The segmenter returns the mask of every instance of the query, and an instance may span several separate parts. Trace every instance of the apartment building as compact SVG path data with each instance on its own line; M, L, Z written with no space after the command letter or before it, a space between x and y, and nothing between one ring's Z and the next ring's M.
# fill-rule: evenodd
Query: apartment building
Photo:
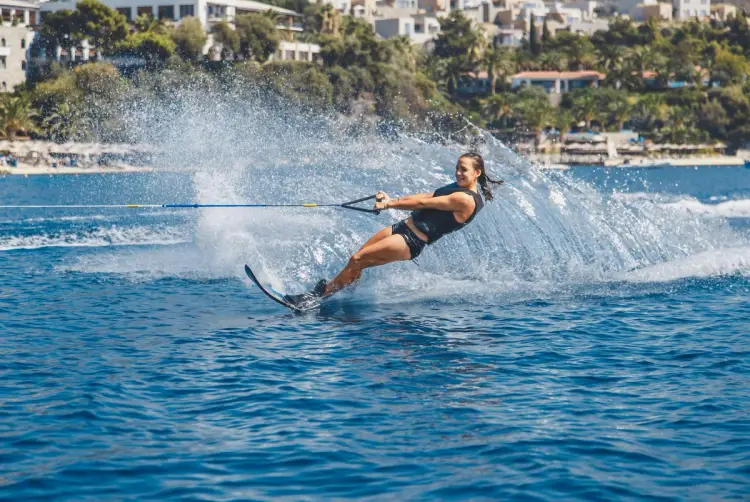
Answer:
M303 32L302 21L303 15L294 11L250 0L180 0L176 3L164 0L100 0L106 5L124 15L128 20L133 21L140 15L146 15L169 22L177 23L185 17L194 17L199 19L207 32L216 22L223 21L233 23L237 16L253 13L276 12L279 16L277 27L285 36L272 59L309 61L316 58L320 47L314 44L303 44L295 42L295 34ZM40 4L40 15L43 20L46 13L64 9L75 10L76 0L54 0ZM206 52L211 45L210 40L205 47Z
M35 3L22 0L1 0L0 5L0 15L1 19L0 26L0 92L12 92L16 86L24 83L26 79L27 63L30 58L30 48L35 35L33 28L38 22L39 6Z
M675 20L686 20L693 17L704 18L704 19L709 17L711 13L711 0L673 0L674 16Z

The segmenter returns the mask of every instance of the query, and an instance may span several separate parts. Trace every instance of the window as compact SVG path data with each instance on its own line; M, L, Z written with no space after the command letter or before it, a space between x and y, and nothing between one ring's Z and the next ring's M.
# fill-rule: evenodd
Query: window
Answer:
M7 86L5 81L3 81L2 84L2 90L3 92L7 91Z
M412 30L411 25L411 23L405 23L404 26L404 32L406 35L410 35Z
M153 10L151 6L140 6L142 7L137 7L137 14L138 16L145 15L151 17L153 17Z
M174 6L158 6L158 18L160 19L173 20L174 18Z
M36 12L34 11L29 11L29 24L31 25L35 25L37 24L36 19Z
M0 58L0 68L5 69L6 69L7 65L6 60L6 56L5 58L4 56Z
M21 48L24 49L26 48L26 40L25 38L21 40Z
M132 15L132 8L128 7L125 7L121 8L117 8L116 11L126 17L127 20L130 20Z
M295 60L295 54L293 50L287 50L286 53L286 60Z
M27 65L26 61L22 61L21 65L21 69L25 71L27 67Z
M180 5L179 10L180 14L180 18L182 18L190 16L194 16L194 5L190 4L192 5Z
M5 47L6 45L6 39L4 38L3 37L0 41L0 46Z

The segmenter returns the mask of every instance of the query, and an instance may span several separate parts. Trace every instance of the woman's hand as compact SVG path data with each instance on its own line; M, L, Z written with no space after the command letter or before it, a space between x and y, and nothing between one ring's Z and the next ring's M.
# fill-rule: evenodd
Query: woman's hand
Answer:
M383 191L379 191L376 195L376 202L373 208L380 210L387 209L387 203L391 200L389 196Z

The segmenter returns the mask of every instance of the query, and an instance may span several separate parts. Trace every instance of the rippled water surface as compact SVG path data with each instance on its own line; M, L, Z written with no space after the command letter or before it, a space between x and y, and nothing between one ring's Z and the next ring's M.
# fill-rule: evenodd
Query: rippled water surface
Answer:
M593 243L606 237L570 208L576 200L567 192L558 212L523 214L521 199L505 198L473 230L496 227L517 239L478 254L474 234L429 248L421 265L406 263L368 274L356 290L307 315L294 315L263 297L242 275L243 261L258 263L284 287L298 289L340 266L367 234L391 220L355 215L304 214L305 235L272 231L274 226L301 219L298 213L233 213L153 210L3 211L0 221L0 500L111 500L384 499L475 500L747 500L750 496L750 259L747 241L750 170L734 170L732 179L709 171L656 171L625 175L604 171L579 170L559 176L585 180L610 204L641 204L616 225L642 225L643 237L623 237L616 254L574 243L567 249L550 248L565 267L527 272L547 254L529 239L549 232L543 219L563 221L569 235L589 232ZM0 178L2 203L180 202L201 195L185 175ZM688 228L693 217L702 224L682 241L656 233ZM648 227L660 215L672 224ZM489 273L467 273L468 262ZM536 220L533 232L516 225Z

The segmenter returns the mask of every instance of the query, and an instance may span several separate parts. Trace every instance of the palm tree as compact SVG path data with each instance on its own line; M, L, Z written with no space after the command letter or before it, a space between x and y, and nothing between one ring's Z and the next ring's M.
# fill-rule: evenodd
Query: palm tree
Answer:
M623 83L623 75L622 75L626 53L625 49L621 46L617 45L609 45L605 44L597 48L598 57L597 58L597 65L607 74L606 81L618 89Z
M280 13L271 9L267 9L262 15L267 18L271 20L274 24L274 25L278 25L282 17Z
M546 71L563 71L567 69L568 65L568 60L563 54L556 52L545 52L536 58L538 64L541 70Z
M633 96L629 96L626 98L613 100L609 102L607 107L611 117L616 122L619 132L624 128L624 123L628 121L634 111L635 106L638 102L638 98Z
M543 95L537 96L528 93L528 95L521 97L518 108L521 120L534 134L536 147L540 146L544 129L553 119L553 114L554 110L551 105L547 96Z
M77 123L78 113L66 101L56 105L46 117L42 120L42 127L53 141L60 143L70 140L77 133Z
M563 143L567 135L571 129L571 125L575 119L571 110L560 107L557 112L553 117L553 125L560 132L559 141Z
M591 126L591 122L597 118L597 105L595 97L593 93L590 89L586 89L579 92L573 97L573 107L576 120L585 122L587 130L590 130Z
M502 93L490 96L483 104L482 111L484 116L487 117L488 123L495 123L499 122L506 127L508 119L513 116L513 103L514 105L513 95L508 93Z
M512 55L507 48L491 47L484 52L483 62L487 69L490 85L490 94L494 96L498 77L502 77L503 80L515 70L515 64L512 59Z
M9 95L4 97L0 105L0 136L13 141L19 132L29 133L38 131L34 119L36 115L32 108L31 104L27 98L20 96L13 96Z
M637 118L639 122L639 128L646 130L653 131L658 130L667 120L669 116L669 108L662 94L650 93L642 96L639 100L632 115Z

